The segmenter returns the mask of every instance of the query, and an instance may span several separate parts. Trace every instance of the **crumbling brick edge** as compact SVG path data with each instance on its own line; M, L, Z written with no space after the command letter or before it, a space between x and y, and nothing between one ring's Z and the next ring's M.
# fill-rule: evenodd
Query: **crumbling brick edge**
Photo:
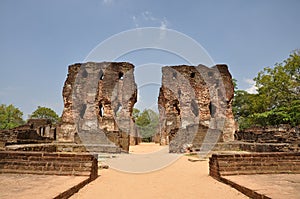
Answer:
M97 154L93 154L93 160L92 166L91 173L88 179L85 180L76 185L61 193L55 197L53 198L56 199L65 199L69 198L76 193L85 186L91 182L97 179L98 177L98 156Z
M78 184L70 188L65 191L54 197L54 199L65 199L69 198L76 193L85 186L91 182L97 179L98 177L98 156L99 155L95 154L92 156L94 157L93 160L91 172L90 177L86 179Z
M53 198L56 199L65 199L69 198L76 193L85 186L91 182L97 179L98 177L98 156L97 154L93 154L93 160L92 166L91 173L88 179L87 179L72 187L61 193L55 197Z
M259 193L254 190L252 190L246 187L236 183L230 180L223 177L221 177L220 176L219 181L231 186L232 187L244 194L250 198L257 199L271 199L271 198L263 194Z
M300 152L275 152L273 153L262 153L240 154L214 154L210 157L209 164L209 175L217 180L230 186L236 189L247 196L251 198L258 199L269 199L270 197L241 185L230 180L222 176L235 175L242 175L265 174L270 174L283 173L296 174L300 173Z
M91 182L96 179L89 178L85 180L76 185L61 193L55 197L53 198L56 199L65 199L69 198L76 193L85 186Z

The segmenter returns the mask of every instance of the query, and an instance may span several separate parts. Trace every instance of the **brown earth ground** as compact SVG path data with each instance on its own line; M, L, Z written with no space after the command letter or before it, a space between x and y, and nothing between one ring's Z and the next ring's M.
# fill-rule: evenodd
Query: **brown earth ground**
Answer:
M116 198L145 199L150 198L177 199L187 198L191 199L208 198L222 198L227 199L249 198L231 187L215 180L208 175L208 160L194 162L188 161L189 156L183 156L169 166L157 171L143 174L137 174L121 172L113 169L101 170L99 178L87 185L71 198L73 199L110 198ZM161 146L151 143L142 143L141 145L130 147L130 153L137 154L142 154L149 153L160 150Z

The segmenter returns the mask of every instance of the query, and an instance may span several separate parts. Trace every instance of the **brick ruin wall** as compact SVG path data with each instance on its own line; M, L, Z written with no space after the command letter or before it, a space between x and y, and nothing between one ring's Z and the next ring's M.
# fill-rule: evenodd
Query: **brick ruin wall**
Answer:
M51 175L70 175L85 176L89 176L92 180L98 178L98 162L97 155L86 154L64 153L31 152L9 151L0 151L0 173L9 173L28 174Z
M210 159L209 163L210 169L210 175L215 178L219 178L220 176L235 175L240 175L263 174L269 174L292 173L300 173L300 152L276 152L272 153L261 153L239 154L213 154Z
M76 64L69 66L67 79L65 82L63 90L64 108L62 116L62 122L59 128L58 141L63 142L69 142L82 143L87 145L103 145L110 146L114 145L124 151L129 152L130 136L133 142L137 134L132 117L132 110L137 98L137 88L135 83L133 74L134 66L131 64L122 62L118 63L112 62L107 62L97 63L90 62L82 64Z
M170 152L184 152L186 145L200 148L203 142L209 142L222 141L226 142L234 140L234 133L236 129L232 111L232 101L234 94L234 89L231 76L226 65L217 65L211 68L202 65L196 66L189 66L184 65L180 66L167 66L162 68L162 84L158 99L161 129L160 135L156 136L157 141L162 145L169 144L169 148Z
M247 196L251 198L269 198L258 190L253 190L249 188L235 182L225 177L232 175L244 175L267 174L300 174L300 152L274 152L272 153L262 153L240 154L213 154L209 160L209 175L218 180L235 188L243 193Z
M40 143L51 142L56 139L56 126L52 124L50 120L44 119L29 119L26 124L7 130L0 130L0 149L5 147L6 146L16 144Z
M0 131L0 149L13 150L40 151L60 151L69 152L76 151L80 152L93 151L116 153L129 150L129 145L138 144L141 140L132 117L132 110L137 98L137 90L133 73L134 68L132 64L123 62L117 63L112 62L94 63L90 62L82 64L76 64L69 66L68 75L63 88L64 110L62 116L62 122L57 129L50 121L43 119L30 119L26 124L13 129ZM203 65L195 66L167 66L162 68L162 85L160 89L158 100L160 119L160 132L154 136L154 140L162 145L169 144L170 152L184 152L186 148L192 146L194 151L198 151L212 144L207 137L213 140L214 150L240 150L260 152L300 151L300 127L291 127L287 125L282 125L275 127L256 127L234 132L236 128L232 112L233 86L231 76L226 65L217 65L209 69ZM58 139L59 144L46 144ZM9 146L16 144L27 144L23 146ZM36 143L46 143L43 147Z
M286 124L284 125L275 126L259 127L254 127L238 131L235 134L235 139L239 141L254 143L286 143L290 145L290 150L295 151L300 149L300 126L295 127L291 127L291 126Z
M68 76L63 89L64 109L62 116L62 122L59 128L58 141L63 142L69 142L94 144L120 147L124 151L129 151L129 144L136 144L140 141L132 116L132 110L137 98L137 89L134 79L133 71L134 67L132 64L122 62L120 63L110 62L96 63L90 62L82 64L76 64L69 66ZM170 144L170 152L182 152L185 144L191 144L195 147L201 147L202 142L210 142L210 140L205 140L205 136L213 140L224 141L232 141L235 128L235 124L232 112L233 86L231 76L226 65L216 65L215 67L209 68L202 65L196 66L187 66L177 66L163 67L162 86L160 89L158 101L160 118L160 128L161 132L154 137L161 145Z

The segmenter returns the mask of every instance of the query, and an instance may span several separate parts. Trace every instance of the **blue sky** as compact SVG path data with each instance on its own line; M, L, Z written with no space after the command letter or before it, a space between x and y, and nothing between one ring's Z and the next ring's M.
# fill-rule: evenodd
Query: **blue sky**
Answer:
M248 89L252 88L251 81L263 67L270 66L287 58L291 51L300 48L300 33L299 18L300 0L255 0L251 1L241 0L183 1L105 0L54 0L50 1L32 0L19 1L15 0L0 0L0 7L0 99L0 104L13 104L24 112L24 119L39 106L46 106L53 109L60 115L63 107L62 89L67 73L67 66L74 63L83 62L90 51L99 44L113 35L133 28L156 27L175 30L185 34L193 39L203 46L215 62L228 64L231 73L238 83L240 89ZM138 67L151 67L148 63L157 63L165 65L181 64L186 62L180 58L162 51L152 50L144 50L137 52L133 52L119 58L120 61L129 61ZM145 105L140 104L140 108L147 108L156 103L159 85L155 84L144 86L138 85L140 89L140 103L145 102ZM149 74L154 77L156 83L159 70L153 69Z

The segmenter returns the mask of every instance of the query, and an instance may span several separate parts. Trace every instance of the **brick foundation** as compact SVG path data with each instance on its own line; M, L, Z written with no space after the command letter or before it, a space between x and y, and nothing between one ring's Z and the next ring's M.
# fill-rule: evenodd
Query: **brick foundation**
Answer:
M240 185L227 179L222 176L235 175L242 175L265 174L300 174L300 152L275 152L273 153L262 153L240 154L213 154L209 161L209 175L216 179L233 187L240 191L249 197L254 198L268 198L268 197L246 187Z
M89 176L89 180L92 181L98 177L98 164L97 155L86 154L64 153L31 152L7 151L0 151L0 173L11 173L28 174L51 175L68 175Z

